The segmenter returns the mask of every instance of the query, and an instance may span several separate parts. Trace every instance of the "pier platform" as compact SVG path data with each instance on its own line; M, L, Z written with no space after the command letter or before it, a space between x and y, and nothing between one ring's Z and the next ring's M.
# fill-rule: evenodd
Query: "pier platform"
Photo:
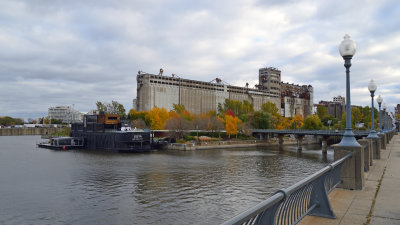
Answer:
M307 216L298 224L305 225L313 225L317 224L334 225L352 225L356 224L367 225L389 225L400 224L400 135L395 135L385 150L381 150L381 159L374 159L372 168L370 166L370 171L365 173L365 187L361 190L348 190L337 188L330 193L329 197L333 210L336 215L336 219L330 219L312 216Z

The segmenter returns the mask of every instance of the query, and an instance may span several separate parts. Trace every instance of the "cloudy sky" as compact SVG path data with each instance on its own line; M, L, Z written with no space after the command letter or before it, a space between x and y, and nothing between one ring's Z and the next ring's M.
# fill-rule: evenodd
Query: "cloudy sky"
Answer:
M145 0L25 0L0 0L0 116L6 115L23 118L45 116L49 106L69 105L84 113L95 108L95 101L119 101L129 110L132 106L132 99L136 97L136 77L138 69L153 74L163 67L165 75L176 74L183 78L210 81L218 77L233 85L244 86L247 81L252 87L257 83L259 67L276 67L282 71L282 80L289 83L310 84L314 87L314 102L329 100L338 95L345 96L345 70L342 59L338 52L338 46L347 32L356 43L357 51L352 61L351 74L351 104L366 106L371 103L367 86L371 78L378 84L377 94L382 94L384 100L392 109L400 100L400 3L396 0L354 0L350 1L326 0L322 1L310 0L207 0L201 1L165 0L161 1Z

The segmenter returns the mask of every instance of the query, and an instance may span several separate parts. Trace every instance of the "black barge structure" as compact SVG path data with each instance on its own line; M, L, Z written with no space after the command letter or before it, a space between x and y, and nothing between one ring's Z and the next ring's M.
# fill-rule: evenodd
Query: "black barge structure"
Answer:
M38 147L43 147L47 148L64 150L69 149L76 149L95 150L117 152L146 152L151 150L151 135L150 130L132 129L129 127L125 127L121 126L121 120L119 115L107 115L102 114L98 115L84 115L83 119L83 123L75 123L71 125L70 137L58 138L52 138L48 144L38 144ZM60 145L55 143L78 143L80 147L67 145ZM70 140L68 141L62 141L64 140Z

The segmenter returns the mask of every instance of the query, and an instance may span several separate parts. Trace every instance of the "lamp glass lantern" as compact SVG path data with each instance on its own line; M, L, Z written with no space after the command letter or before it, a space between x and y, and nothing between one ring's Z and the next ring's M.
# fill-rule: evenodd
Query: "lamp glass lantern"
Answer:
M356 51L356 44L351 40L349 35L347 33L344 37L344 39L339 46L339 52L340 54L343 58L345 62L344 65L346 69L346 126L345 131L343 137L341 141L338 145L340 146L359 147L360 145L356 140L353 133L351 123L351 112L350 89L350 74L351 60Z

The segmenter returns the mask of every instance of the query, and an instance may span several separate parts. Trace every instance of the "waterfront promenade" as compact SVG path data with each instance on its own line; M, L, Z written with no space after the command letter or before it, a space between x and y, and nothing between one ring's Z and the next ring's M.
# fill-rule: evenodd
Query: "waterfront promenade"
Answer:
M337 188L331 192L329 196L332 207L336 215L336 219L329 219L311 216L307 216L298 224L305 225L323 224L328 225L351 225L355 224L376 225L389 225L400 224L400 136L396 134L386 148L381 151L381 159L374 159L373 164L369 172L365 173L365 187L361 190L348 190Z

